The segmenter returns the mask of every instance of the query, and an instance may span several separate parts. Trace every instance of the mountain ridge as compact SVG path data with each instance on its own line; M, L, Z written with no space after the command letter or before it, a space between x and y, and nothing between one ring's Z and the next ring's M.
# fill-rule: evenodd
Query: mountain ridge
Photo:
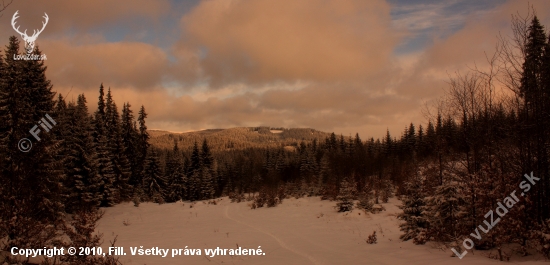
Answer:
M271 127L235 127L223 129L208 129L196 131L178 133L153 129L148 131L151 137L151 145L163 149L172 149L176 141L180 149L187 150L192 148L195 141L200 145L205 138L208 143L212 151L221 151L250 148L272 147L283 146L298 146L303 140L306 144L315 140L321 141L330 136L331 133L319 131L311 128L293 128Z

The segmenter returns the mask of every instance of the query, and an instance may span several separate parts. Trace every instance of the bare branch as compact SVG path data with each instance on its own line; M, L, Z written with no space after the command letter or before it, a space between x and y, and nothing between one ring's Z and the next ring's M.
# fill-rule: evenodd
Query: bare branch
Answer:
M9 0L7 3L5 0L2 0L2 4L0 8L0 13L4 11L11 3L12 5L13 0ZM2 15L4 14L0 14L0 18Z

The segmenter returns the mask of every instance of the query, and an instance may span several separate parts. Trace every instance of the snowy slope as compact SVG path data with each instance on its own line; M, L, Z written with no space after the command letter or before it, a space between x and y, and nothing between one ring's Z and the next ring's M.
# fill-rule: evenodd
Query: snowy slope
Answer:
M398 240L400 233L396 216L400 211L396 205L400 202L394 198L385 206L387 211L375 215L356 210L349 213L337 213L333 207L336 202L322 201L317 197L287 200L275 208L261 208L252 210L247 206L248 202L238 203L230 203L228 198L223 198L216 206L197 201L190 209L190 202L158 205L150 203L142 203L138 208L129 203L123 204L108 208L98 227L98 231L104 234L104 252L108 247L111 240L118 234L117 246L122 246L127 255L120 258L126 265L159 264L332 264L406 264L410 265L439 264L451 265L456 264L503 264L488 258L478 251L473 254L469 252L464 259L451 258L451 250L441 250L431 245L420 246ZM201 249L201 256L193 256L162 257L156 256L131 256L130 247L147 248L155 247L164 248ZM204 248L237 248L237 246L249 249L257 249L259 245L266 255L256 256L205 256ZM510 264L549 264L531 257L526 260L514 257ZM364 241L375 229L378 233L378 244L369 245Z

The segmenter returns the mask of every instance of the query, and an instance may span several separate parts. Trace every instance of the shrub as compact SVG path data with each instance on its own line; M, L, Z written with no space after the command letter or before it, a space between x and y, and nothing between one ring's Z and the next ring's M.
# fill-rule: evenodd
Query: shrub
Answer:
M357 208L365 210L367 212L372 212L373 210L374 202L370 199L368 195L364 194L365 195L361 196L359 201L357 204Z
M371 244L376 244L377 242L377 240L376 231L373 231L373 234L369 235L366 241L366 243Z
M230 192L228 196L231 201L231 202L235 202L240 203L240 202L245 200L245 195L242 193L234 192Z

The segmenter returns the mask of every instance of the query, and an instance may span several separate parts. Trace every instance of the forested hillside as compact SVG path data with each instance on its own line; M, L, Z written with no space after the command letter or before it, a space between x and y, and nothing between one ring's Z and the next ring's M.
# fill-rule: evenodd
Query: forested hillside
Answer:
M321 132L313 129L305 128L281 128L259 127L240 127L242 128L219 129L209 129L200 131L183 133L172 133L164 131L154 130L150 130L151 140L152 145L159 148L171 148L176 141L180 147L188 147L190 152L194 142L201 142L206 139L212 151L216 152L221 151L263 147L293 146L296 147L301 141L310 142L316 139L318 141L323 139L330 135L330 133Z

